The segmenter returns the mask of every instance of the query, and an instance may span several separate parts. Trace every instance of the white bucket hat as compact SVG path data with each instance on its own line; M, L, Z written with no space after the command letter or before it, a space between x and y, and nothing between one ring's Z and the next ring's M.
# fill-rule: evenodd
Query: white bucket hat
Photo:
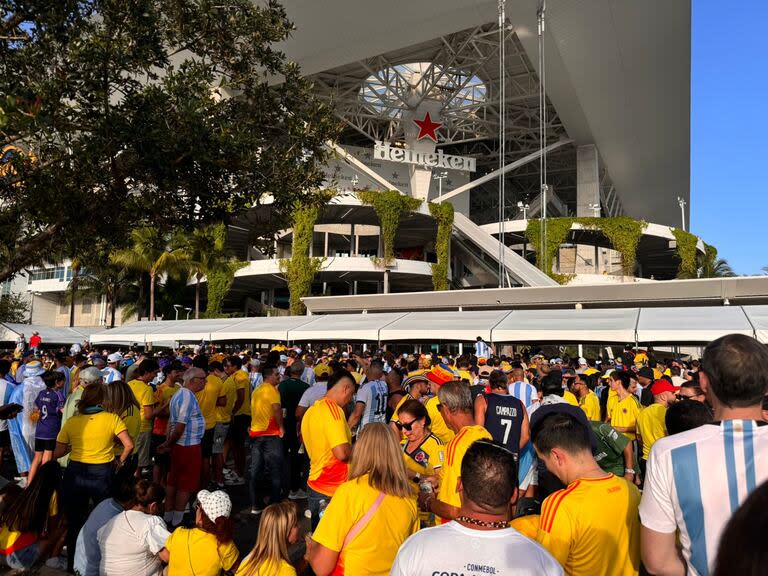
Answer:
M215 522L218 517L229 517L232 508L232 504L230 498L226 492L219 490L212 492L206 490L202 490L198 493L197 498L202 508L206 515L211 521Z

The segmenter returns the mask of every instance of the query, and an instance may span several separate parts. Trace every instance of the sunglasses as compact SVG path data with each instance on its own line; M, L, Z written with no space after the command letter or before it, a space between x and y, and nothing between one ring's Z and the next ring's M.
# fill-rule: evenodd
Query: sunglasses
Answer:
M679 400L690 400L698 396L704 395L702 394L698 394L686 395L678 393L679 394L675 394L675 397Z
M410 422L395 422L396 425L398 429L408 431L412 431L412 428L413 424L418 420L414 420Z

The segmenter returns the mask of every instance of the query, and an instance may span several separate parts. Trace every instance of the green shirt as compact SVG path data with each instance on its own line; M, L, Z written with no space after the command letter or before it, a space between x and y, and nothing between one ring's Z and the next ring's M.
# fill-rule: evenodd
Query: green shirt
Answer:
M603 471L612 473L616 476L623 477L625 473L625 464L623 452L630 440L623 434L618 432L610 425L602 422L590 421L591 426L597 439L597 449L595 455L595 459Z

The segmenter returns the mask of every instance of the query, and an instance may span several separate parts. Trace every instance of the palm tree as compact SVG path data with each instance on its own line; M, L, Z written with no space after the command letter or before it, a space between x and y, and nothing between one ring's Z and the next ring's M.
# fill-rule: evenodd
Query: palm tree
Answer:
M223 223L216 223L195 230L190 234L184 236L177 234L177 245L183 250L187 259L186 266L188 271L195 279L195 319L200 317L200 291L202 278L216 272L228 270L234 260L226 247L227 228Z
M172 247L169 242L169 237L155 227L145 226L132 230L131 235L131 241L132 245L128 248L115 252L111 258L114 263L127 269L148 273L150 278L149 289L149 299L150 303L149 320L155 320L155 289L157 278L163 274L178 273L185 268L188 259L186 255L181 249Z
M78 291L85 296L94 298L105 297L107 305L107 314L109 318L109 326L114 327L117 306L125 302L129 293L136 291L136 272L116 264L110 259L104 262L94 263L84 269L79 279Z
M727 260L717 257L717 250L713 246L705 245L705 254L701 266L698 271L698 278L710 278L735 277L736 275Z

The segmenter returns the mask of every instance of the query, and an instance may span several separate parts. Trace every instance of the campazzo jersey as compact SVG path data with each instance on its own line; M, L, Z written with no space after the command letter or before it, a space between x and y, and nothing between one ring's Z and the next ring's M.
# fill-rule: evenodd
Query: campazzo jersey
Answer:
M706 576L714 562L721 535L727 522L751 492L768 478L768 426L758 426L758 422L746 420L727 420L717 424L711 424L658 440L650 451L640 513L642 525L660 533L672 533L678 530L683 553L690 575Z

